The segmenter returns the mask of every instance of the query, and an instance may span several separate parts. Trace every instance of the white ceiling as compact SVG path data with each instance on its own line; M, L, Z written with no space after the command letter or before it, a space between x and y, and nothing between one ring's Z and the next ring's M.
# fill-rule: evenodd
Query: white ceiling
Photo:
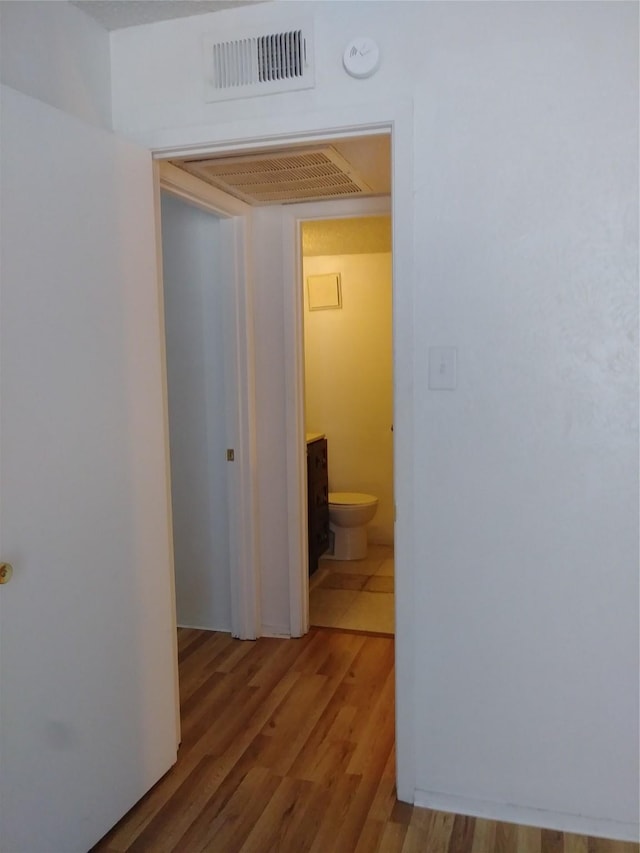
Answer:
M71 3L92 17L108 30L113 30L177 18L214 12L241 5L251 5L264 0L71 0Z

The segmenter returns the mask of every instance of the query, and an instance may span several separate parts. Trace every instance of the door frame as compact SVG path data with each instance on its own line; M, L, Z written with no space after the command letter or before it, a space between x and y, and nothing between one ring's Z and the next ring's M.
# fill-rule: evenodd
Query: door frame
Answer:
M413 163L414 141L413 100L376 101L362 105L279 115L188 127L162 128L137 136L137 140L148 147L155 159L203 156L294 145L390 132L392 145L393 325L394 422L395 582L396 773L398 799L413 803L416 784L414 749L417 738L415 714L415 670L416 666L414 588L415 522L413 509L416 484L414 473L414 365L413 330L414 266ZM290 591L294 611L300 612L301 589ZM298 436L300 424L286 430Z
M287 506L288 518L297 520L288 529L290 623L292 636L303 636L309 629L309 596L308 553L305 412L305 398L304 375L305 370L303 282L302 228L303 222L375 216L391 214L391 203L389 197L343 199L287 205L283 209L283 256L287 264L284 284L287 296L285 303L284 336L286 359L287 387L295 390L287 399Z
M256 463L256 436L254 362L252 324L252 280L248 247L251 207L167 162L156 162L158 188L219 218L222 244L228 248L221 259L221 275L233 282L233 298L226 308L229 319L225 324L225 354L225 384L234 394L233 404L226 407L226 429L228 446L234 449L234 461L227 465L227 489L229 505L230 587L231 595L231 632L234 637L248 640L260 637L260 581L257 532L257 493L253 475ZM166 386L166 352L164 355ZM158 235L161 244L161 231L158 227Z

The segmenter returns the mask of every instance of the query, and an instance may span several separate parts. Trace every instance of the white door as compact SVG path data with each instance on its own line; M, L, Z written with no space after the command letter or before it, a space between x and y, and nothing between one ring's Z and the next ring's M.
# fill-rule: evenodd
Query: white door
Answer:
M148 153L3 86L1 123L0 460L0 559L13 564L14 576L0 591L0 849L14 853L44 853L86 850L110 828L176 760L176 725L173 611L160 304L156 260L152 165Z
M231 312L227 310L227 290L233 283L233 276L225 275L227 245L223 243L222 219L167 193L162 193L163 280L169 417L174 555L177 625L219 631L231 631L231 563L229 525L229 492L227 478L233 467L226 460L226 448L235 447L236 439L233 432L227 434L227 411L234 406L238 392L237 381L226 383L225 368L228 357L225 332Z

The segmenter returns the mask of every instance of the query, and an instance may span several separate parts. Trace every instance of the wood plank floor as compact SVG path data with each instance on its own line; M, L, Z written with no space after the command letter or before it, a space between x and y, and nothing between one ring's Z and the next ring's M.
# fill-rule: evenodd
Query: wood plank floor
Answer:
M94 849L94 853L121 853L125 851L241 853L464 853L638 853L639 846L420 809L396 801L394 779L394 640L316 627L301 640L261 639L255 642L236 641L226 634L183 629L178 632L183 740L176 765Z

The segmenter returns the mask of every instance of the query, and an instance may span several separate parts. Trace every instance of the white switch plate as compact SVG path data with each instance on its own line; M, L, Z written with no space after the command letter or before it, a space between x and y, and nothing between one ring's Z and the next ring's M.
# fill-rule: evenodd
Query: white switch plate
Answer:
M455 390L457 382L457 347L445 347L440 346L429 348L429 389Z

